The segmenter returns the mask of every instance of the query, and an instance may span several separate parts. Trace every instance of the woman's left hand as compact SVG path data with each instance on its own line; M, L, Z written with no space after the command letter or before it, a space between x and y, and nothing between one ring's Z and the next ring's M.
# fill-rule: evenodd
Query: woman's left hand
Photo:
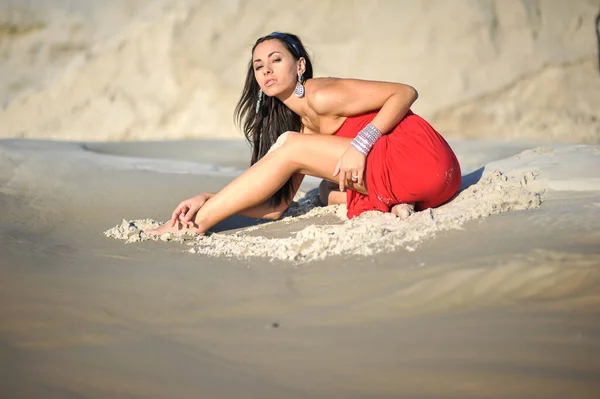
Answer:
M351 182L355 185L363 186L364 180L364 172L366 161L366 157L359 152L354 148L350 146L342 155L337 165L333 175L335 177L339 175L339 185L340 191L344 191L348 182Z

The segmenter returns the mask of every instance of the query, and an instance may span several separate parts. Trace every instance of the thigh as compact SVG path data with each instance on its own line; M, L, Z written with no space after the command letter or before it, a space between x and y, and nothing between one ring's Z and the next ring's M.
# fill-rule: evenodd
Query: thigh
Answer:
M297 169L300 173L325 179L334 182L340 181L333 174L341 156L350 146L352 139L344 137L339 137L330 135L312 134L303 134L294 132L289 134L285 142L281 147L288 159L295 164ZM366 188L348 181L346 185L348 188L364 194L368 194Z

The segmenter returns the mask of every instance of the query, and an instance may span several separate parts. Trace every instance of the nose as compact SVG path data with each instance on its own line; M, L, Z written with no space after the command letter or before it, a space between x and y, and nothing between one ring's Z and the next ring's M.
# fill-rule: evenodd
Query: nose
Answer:
M272 72L271 68L269 67L271 66L265 65L263 68L263 74L266 75L271 74Z

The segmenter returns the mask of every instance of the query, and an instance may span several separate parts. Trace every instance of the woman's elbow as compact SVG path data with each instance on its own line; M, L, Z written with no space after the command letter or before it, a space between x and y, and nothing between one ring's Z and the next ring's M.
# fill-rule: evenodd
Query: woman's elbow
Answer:
M411 105L418 99L418 91L413 87L409 85L406 85L406 96L408 100Z

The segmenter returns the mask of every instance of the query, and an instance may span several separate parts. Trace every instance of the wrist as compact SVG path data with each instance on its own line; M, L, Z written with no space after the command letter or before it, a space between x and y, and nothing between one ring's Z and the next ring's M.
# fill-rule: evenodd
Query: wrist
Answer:
M374 146L376 142L382 135L381 131L376 127L370 123L362 129L353 140L350 145L363 155L366 157Z

